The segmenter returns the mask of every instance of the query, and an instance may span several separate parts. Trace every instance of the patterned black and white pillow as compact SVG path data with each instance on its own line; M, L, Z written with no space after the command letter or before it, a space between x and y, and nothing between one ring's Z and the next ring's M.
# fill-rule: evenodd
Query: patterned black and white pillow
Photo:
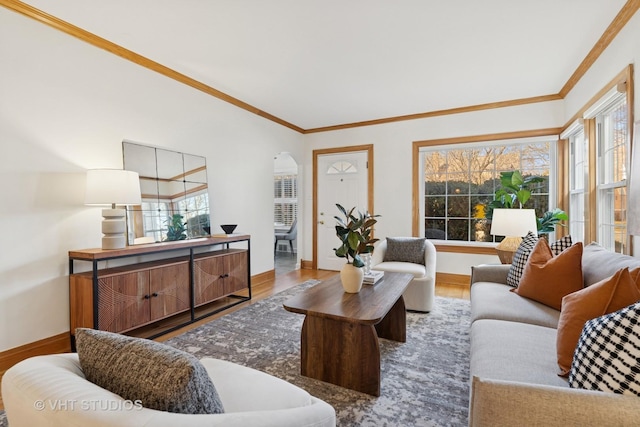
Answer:
M507 284L513 287L517 287L530 254L538 241L537 235L530 231L524 238L513 256L512 263L507 276Z
M512 263L507 276L507 284L513 287L518 287L519 282L529 257L538 240L538 236L534 232L529 232L525 237L521 243L513 257ZM572 245L572 240L570 235L567 235L549 245L555 256Z
M569 377L569 387L593 390L597 390L614 393L640 395L640 360L637 354L638 344L640 340L640 301L616 312L590 320L586 322L575 351Z
M570 235L567 235L549 245L554 255L558 255L559 254L566 249L567 249L572 246L572 240Z

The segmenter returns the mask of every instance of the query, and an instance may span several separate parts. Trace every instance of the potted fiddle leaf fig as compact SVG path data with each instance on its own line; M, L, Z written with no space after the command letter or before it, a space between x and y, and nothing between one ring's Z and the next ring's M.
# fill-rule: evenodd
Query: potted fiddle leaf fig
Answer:
M335 227L337 236L341 243L339 247L334 249L336 256L346 259L346 263L341 270L341 278L343 286L346 292L353 293L357 293L361 288L364 275L362 268L365 264L360 255L373 253L374 245L379 239L373 238L373 227L377 222L376 218L380 215L371 215L367 212L357 212L355 207L348 211L339 204L335 204L343 217L335 216L337 223Z
M523 208L532 195L532 186L539 183L544 182L546 178L539 176L530 176L524 177L519 170L501 172L500 181L501 186L495 191L494 200L487 205L485 217L492 220L493 209L516 208ZM568 215L563 210L556 208L546 212L540 217L536 218L537 226L537 231L539 235L545 235L554 231L557 225L562 225L559 221L568 220Z

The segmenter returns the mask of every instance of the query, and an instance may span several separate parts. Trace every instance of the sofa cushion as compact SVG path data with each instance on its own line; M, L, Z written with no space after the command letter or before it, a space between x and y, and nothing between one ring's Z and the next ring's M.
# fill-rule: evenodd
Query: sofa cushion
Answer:
M530 299L522 297L510 291L511 287L504 284L489 282L477 282L472 285L470 292L471 306L471 322L481 319L492 319L526 323L553 328L557 327L560 313L559 311L540 303Z
M528 258L539 238L535 233L529 232L523 240L514 255L510 269L507 278L507 282L510 286L517 287L527 262ZM567 235L556 241L551 244L550 247L553 253L557 255L566 249L572 246L572 240L570 235Z
M474 321L471 327L471 349L470 372L471 376L501 380L562 387L568 388L567 380L557 375L557 367L555 351L556 329L516 322L485 319Z
M583 328L587 321L600 316L617 311L640 300L640 292L628 270L628 267L619 271L611 277L603 280L591 286L565 296L562 301L562 307L558 325L558 331L556 347L560 374L565 376L569 374L575 350Z
M582 257L582 243L578 242L554 257L549 245L545 239L540 239L529 257L518 287L513 289L517 294L534 300L560 311L562 299L565 295L583 288L583 283L581 263Z
M215 387L203 365L192 355L169 346L156 342L93 329L79 328L75 332L77 352L86 379L101 387L132 401L140 401L144 407L168 412L192 414L212 414L225 412Z
M585 324L576 349L569 377L569 383L572 388L579 388L623 394L630 394L640 396L640 359L638 359L638 344L640 340L640 303L636 303L616 312L590 320Z
M373 267L373 270L385 271L386 272L395 272L412 274L416 278L423 278L426 274L426 270L425 265L406 262L383 262L378 264Z
M594 242L584 247L582 263L583 267L584 287L589 286L611 276L621 269L627 267L631 270L640 267L640 258L616 253L608 250Z
M407 262L425 265L425 238L413 237L389 237L386 239L387 247L384 256L383 262Z

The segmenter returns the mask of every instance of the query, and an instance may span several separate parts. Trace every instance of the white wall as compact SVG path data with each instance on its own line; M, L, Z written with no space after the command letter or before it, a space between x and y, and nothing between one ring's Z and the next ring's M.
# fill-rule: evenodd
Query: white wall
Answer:
M563 124L563 106L561 101L550 102L446 116L306 135L306 147L305 164L307 172L304 201L307 212L312 212L312 184L311 175L312 151L316 149L366 144L374 144L374 195L375 213L382 216L376 226L377 236L412 236L412 145L413 141L558 127ZM498 257L493 255L475 255L439 252L436 271L457 274L470 274L471 265L483 263L499 263ZM309 231L304 241L304 259L312 259L312 243ZM312 230L311 213L305 219L305 230Z
M273 269L273 174L275 153L286 151L299 161L303 159L302 135L237 108L5 9L0 9L0 200L0 351L69 331L68 285L68 250L100 247L100 208L83 206L85 171L90 168L122 166L122 140L127 139L207 157L212 232L221 232L214 226L225 223L238 223L238 231L252 234L252 275Z

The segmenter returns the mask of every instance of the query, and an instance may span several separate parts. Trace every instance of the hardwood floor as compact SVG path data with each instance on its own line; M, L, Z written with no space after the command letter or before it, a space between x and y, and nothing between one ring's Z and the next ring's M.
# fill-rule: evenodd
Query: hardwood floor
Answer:
M238 310L246 306L277 293L290 288L310 279L324 280L339 273L334 271L320 270L296 270L285 274L278 275L275 279L252 285L252 299L223 312L214 315L157 338L155 340L161 342L169 339L224 315ZM469 287L451 284L436 284L436 295L444 297L454 298L469 299ZM4 409L1 393L0 395L0 410Z

